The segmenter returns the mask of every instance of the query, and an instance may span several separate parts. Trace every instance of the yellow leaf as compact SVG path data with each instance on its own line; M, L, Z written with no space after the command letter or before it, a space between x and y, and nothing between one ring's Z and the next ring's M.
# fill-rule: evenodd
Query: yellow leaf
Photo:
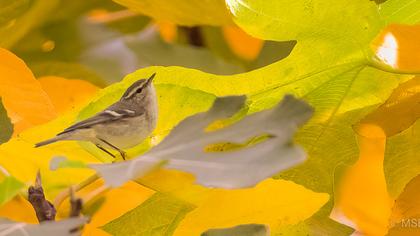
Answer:
M405 235L419 235L420 233L420 175L411 180L407 185L404 190L399 196L395 202L390 220L390 223L388 235L396 236Z
M357 225L359 231L367 235L385 235L388 230L389 218L393 206L392 199L388 192L387 185L384 173L384 158L386 139L410 127L420 116L420 110L418 105L420 101L420 77L415 77L396 88L386 102L373 112L364 117L355 127L356 132L360 135L358 137L360 152L359 159L346 173L340 188L338 198L338 208L351 220Z
M63 144L53 144L47 147L35 148L34 144L38 142L52 137L65 128L73 124L81 108L99 89L87 82L75 79L69 80L58 77L49 76L41 78L39 82L33 78L34 83L45 96L50 104L54 104L60 113L66 112L66 114L46 124L34 127L19 134L19 136L0 146L0 165L4 167L11 175L24 182L33 183L37 171L41 169L44 189L50 201L63 187L80 182L94 172L87 169L80 170L78 169L61 169L54 171L49 171L49 162L52 157L57 156L67 156L73 160L78 160L86 162L98 162L98 159L82 148L75 142L67 142ZM28 104L27 110L34 113L39 112L30 105L33 100L27 100ZM52 103L47 95L51 96ZM28 69L26 73L31 73ZM26 99L32 99L31 96ZM48 92L44 92L43 88Z
M268 225L273 233L282 226L295 224L310 217L322 207L329 199L328 195L323 193L316 193L306 189L302 186L289 181L268 179L251 189L229 190L217 189L210 191L201 204L187 215L176 230L174 235L197 235L211 228L226 228L241 224L248 224L255 223Z
M17 196L2 206L0 208L0 217L2 217L10 219L18 222L35 223L33 224L38 223L35 212L31 204L25 199L21 196Z
M367 116L358 123L358 133L366 137L376 137L380 138L385 136L390 137L410 127L416 120L420 118L420 109L418 104L420 103L420 75L400 85L391 95L385 104L381 105L378 109ZM374 133L370 128L365 129L365 127L373 124L379 128Z
M188 213L177 228L174 235L178 236L191 235L198 235L210 228L222 228L231 227L240 224L256 223L269 225L273 234L282 226L295 224L308 218L316 212L327 202L329 198L328 194L322 193L316 193L290 181L269 179L262 182L253 188L233 190L215 189L210 189L194 184L194 176L183 172L172 170L158 170L146 176L139 181L146 186L170 194L179 199L191 203L197 207Z
M99 228L101 226L121 216L127 212L135 208L153 195L154 191L146 188L134 182L129 182L118 188L112 189L98 196L104 197L105 201L94 215L89 223L84 227L83 235L110 235ZM88 202L90 197L104 182L103 180L99 180L77 193L78 197L82 198L83 202ZM66 207L68 208L68 203Z
M72 124L76 119L78 111L74 111L46 124L34 127L19 134L19 136L10 140L0 146L0 165L4 167L12 176L23 182L30 183L34 182L37 171L41 170L43 185L48 199L52 200L55 195L64 187L80 182L89 176L93 174L93 171L86 169L73 169L69 168L52 171L49 168L50 159L55 156L67 156L69 159L83 161L89 163L97 163L98 159L80 147L79 143L69 141L64 143L52 144L46 147L35 148L33 144L52 137L57 133L63 130L63 128Z
M34 77L32 73L23 61L7 50L0 48L0 96L9 115L14 125L14 134L16 134L27 128L44 123L56 117L56 111L48 96L42 88L40 84Z
M146 200L153 195L154 191L146 188L134 182L128 182L121 187L111 190L105 194L106 199L105 202L99 210L94 216L89 224L90 226L94 227L98 227L103 225L121 216L127 212L133 209L142 203ZM85 235L90 235L87 231Z
M392 24L383 29L382 32L371 42L371 47L376 56L381 62L390 67L396 69L406 71L420 71L420 54L415 52L420 52L420 25L406 25Z
M83 80L73 79L67 79L59 77L53 76L45 76L38 79L42 87L47 94L51 100L57 111L61 114L69 110L73 110L79 105L86 102L95 95L99 88L92 84L88 82Z
M246 33L238 27L234 26L224 26L223 29L224 36L229 46L234 53L240 57L246 60L250 61L256 59L260 52L262 48L264 41L253 37Z
M387 231L388 221L391 212L392 200L387 191L383 168L383 162L385 147L385 138L367 138L359 135L359 145L360 149L359 160L353 166L348 169L340 186L337 203L338 208L345 214L347 218L351 220L356 224L359 231L366 235L385 235ZM373 126L367 127L366 125L364 132L375 132L379 129Z

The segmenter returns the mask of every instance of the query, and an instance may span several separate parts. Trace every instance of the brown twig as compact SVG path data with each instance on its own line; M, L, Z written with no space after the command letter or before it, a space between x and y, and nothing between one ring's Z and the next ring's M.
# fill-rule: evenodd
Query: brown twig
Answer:
M39 222L48 221L53 221L55 220L56 210L53 204L47 200L45 198L44 192L42 187L41 176L39 170L36 177L35 185L28 188L28 199L35 211Z
M70 213L69 217L78 217L80 214L82 210L82 203L83 205L82 199L76 197L75 195L75 191L73 187L71 187L69 191L70 191L70 207L71 205Z
M202 47L204 46L204 42L203 37L201 31L199 27L181 27L181 31L182 29L185 33L187 37L188 43L194 46L198 47Z

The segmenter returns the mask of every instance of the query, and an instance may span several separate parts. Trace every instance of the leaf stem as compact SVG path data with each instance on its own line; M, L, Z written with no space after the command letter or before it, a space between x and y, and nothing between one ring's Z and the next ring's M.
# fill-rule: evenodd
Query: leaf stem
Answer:
M373 59L369 60L368 65L370 67L371 67L387 72L396 74L413 75L420 75L420 70L408 71L395 68L384 63L374 57Z
M78 184L73 187L74 191L76 192L81 189L85 187L94 182L100 178L98 174L95 174ZM54 206L58 209L61 204L64 200L70 196L70 192L66 189L59 193L54 200Z
M74 187L70 187L69 191L70 197L70 208L71 208L70 212L69 217L78 217L80 214L82 210L83 206L82 206L83 204L82 199L78 198L75 196L75 192Z

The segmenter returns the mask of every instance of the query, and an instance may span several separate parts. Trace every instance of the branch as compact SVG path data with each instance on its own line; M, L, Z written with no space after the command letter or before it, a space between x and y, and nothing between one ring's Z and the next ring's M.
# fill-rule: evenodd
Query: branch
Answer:
M55 220L56 210L53 204L47 200L45 198L44 192L42 187L41 176L39 170L36 177L35 185L28 188L28 199L35 211L39 222L48 221L53 221Z

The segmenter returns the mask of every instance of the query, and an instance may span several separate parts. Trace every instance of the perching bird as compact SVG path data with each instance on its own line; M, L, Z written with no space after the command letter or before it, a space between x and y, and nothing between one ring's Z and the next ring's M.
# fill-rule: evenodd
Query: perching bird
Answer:
M122 149L129 148L141 143L145 138L149 136L156 127L158 112L156 93L152 82L155 75L154 73L150 78L137 81L130 86L123 95L120 100L108 107L104 110L85 120L79 122L69 127L55 137L36 144L35 147L39 147L62 140L74 140L89 141L105 152L114 157L116 157L105 148L117 150L125 161L126 155Z

